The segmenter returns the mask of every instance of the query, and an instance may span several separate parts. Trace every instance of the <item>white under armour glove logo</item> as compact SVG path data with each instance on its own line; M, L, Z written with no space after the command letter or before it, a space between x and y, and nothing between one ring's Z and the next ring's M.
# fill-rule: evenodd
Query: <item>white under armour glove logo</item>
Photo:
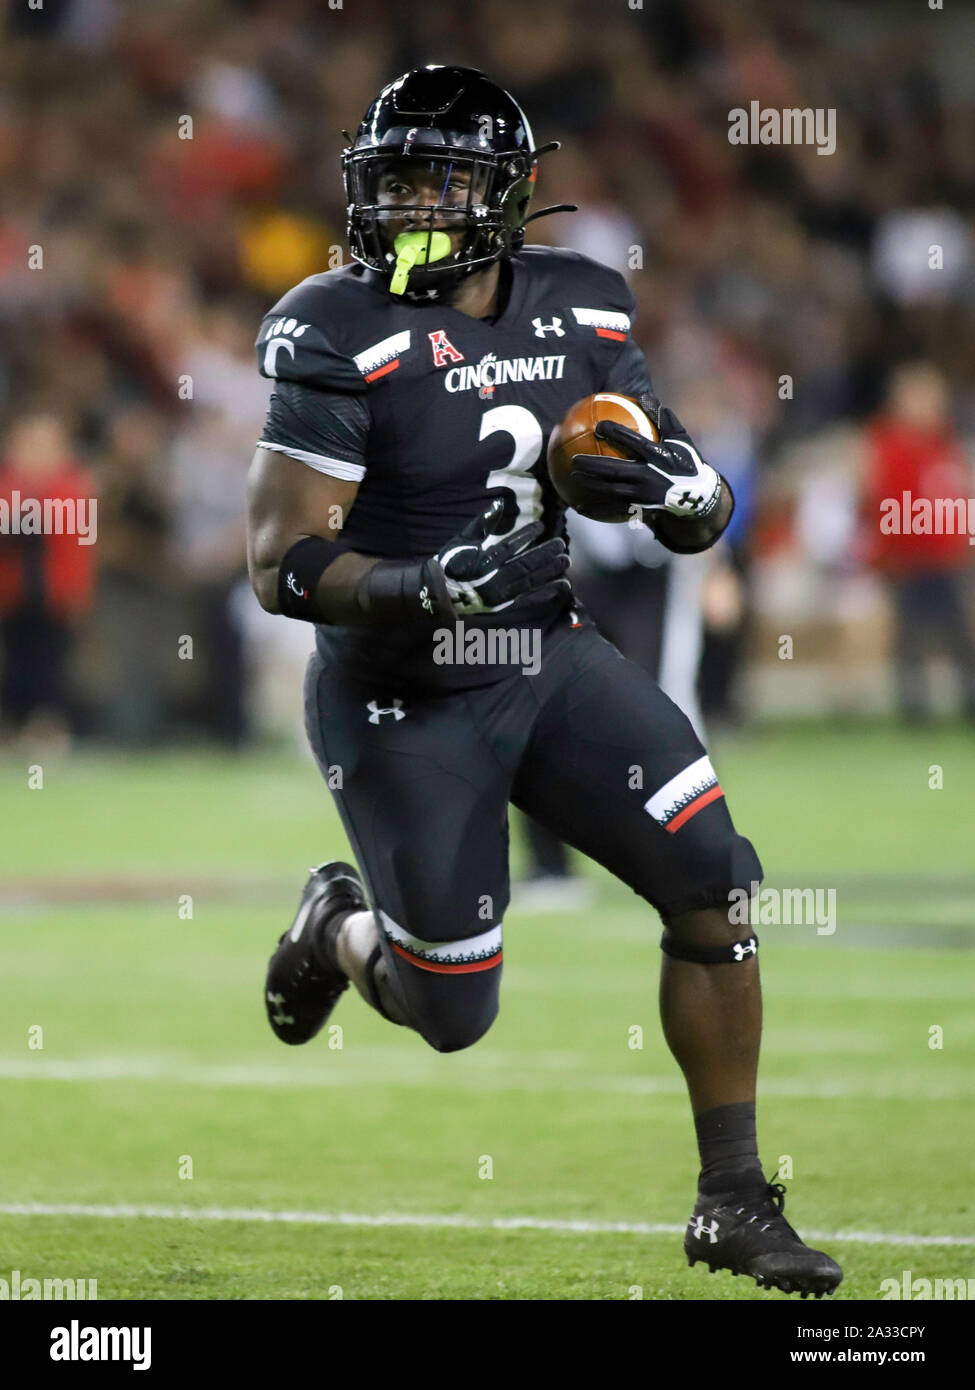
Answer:
M651 463L646 465L672 481L664 497L664 508L676 515L702 517L708 515L717 504L720 492L721 481L717 471L703 460L694 446L682 440L669 438L662 441L664 445L694 467L694 473L676 477L672 474L668 475Z

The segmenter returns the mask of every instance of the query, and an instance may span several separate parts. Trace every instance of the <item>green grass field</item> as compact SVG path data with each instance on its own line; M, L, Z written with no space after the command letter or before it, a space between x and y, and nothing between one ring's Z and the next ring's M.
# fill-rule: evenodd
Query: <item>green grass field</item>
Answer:
M350 992L333 1015L343 1034L291 1052L274 1041L264 1021L261 990L268 951L289 921L309 863L350 854L339 822L311 761L285 751L236 760L204 753L138 757L84 755L44 768L44 789L29 790L26 759L0 762L0 1074L5 1122L0 1131L0 1276L97 1278L100 1298L554 1299L764 1299L786 1296L684 1264L680 1231L693 1203L697 1167L689 1105L656 1019L659 921L628 891L594 866L596 905L571 917L507 915L502 1013L490 1034L471 1051L439 1056L414 1035L384 1023ZM868 726L774 730L717 745L713 754L739 828L757 845L772 885L836 888L837 931L821 936L813 926L760 928L767 1012L758 1121L766 1170L791 1157L788 1216L846 1266L839 1298L877 1299L882 1279L975 1277L973 915L972 825L975 741L952 727L910 733ZM931 765L943 767L943 789L928 788ZM643 1027L643 1049L629 1047L632 1025ZM929 1046L931 1028L943 1029L943 1047Z

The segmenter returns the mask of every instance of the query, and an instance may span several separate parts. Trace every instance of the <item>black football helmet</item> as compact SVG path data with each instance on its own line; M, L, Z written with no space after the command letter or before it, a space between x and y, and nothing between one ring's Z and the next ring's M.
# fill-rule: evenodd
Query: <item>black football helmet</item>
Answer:
M474 68L429 65L408 72L386 86L369 107L354 138L349 134L342 161L348 206L348 239L353 259L384 276L392 293L420 302L442 299L464 277L521 248L539 156L560 146L557 141L536 150L527 118L512 96ZM533 215L574 208L563 205Z

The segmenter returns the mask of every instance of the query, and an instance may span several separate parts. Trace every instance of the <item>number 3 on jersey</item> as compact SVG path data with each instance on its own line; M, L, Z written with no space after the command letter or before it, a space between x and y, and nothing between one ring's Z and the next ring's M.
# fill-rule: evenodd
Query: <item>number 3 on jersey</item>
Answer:
M479 436L479 443L497 431L507 432L513 440L513 456L503 468L493 470L487 477L487 488L507 487L514 491L518 504L519 514L515 524L520 527L540 518L542 509L542 487L531 471L541 454L544 431L535 416L526 407L511 404L495 407L487 411L482 418Z

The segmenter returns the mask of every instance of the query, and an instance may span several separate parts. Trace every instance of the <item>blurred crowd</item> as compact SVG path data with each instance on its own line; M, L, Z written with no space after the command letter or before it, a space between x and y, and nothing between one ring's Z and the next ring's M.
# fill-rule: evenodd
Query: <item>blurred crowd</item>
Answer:
M915 671L929 636L957 670L955 704L973 708L968 545L937 537L928 548L877 545L876 501L889 481L910 479L917 495L950 482L969 496L975 420L975 94L969 77L975 18L920 5L704 0L502 0L405 6L382 0L48 0L9 6L0 60L0 495L98 496L97 545L0 536L0 696L7 729L38 718L80 733L137 744L205 733L234 747L274 716L276 676L300 663L311 632L260 613L244 582L244 475L263 421L270 386L255 372L253 333L268 305L303 276L335 264L345 251L340 136L389 78L424 61L467 62L509 87L531 116L536 141L564 141L540 166L539 203L575 201L582 211L535 223L532 239L574 247L625 272L639 301L637 332L658 386L740 499L734 533L687 586L702 625L700 694L714 718L808 700L815 683L776 668L751 680L748 661L777 656L761 644L805 622L821 659L824 707L874 698L847 681L869 627L904 713L923 714L931 702ZM836 153L819 155L814 145L731 145L728 112L756 100L765 108L836 108ZM611 593L614 575L658 569L660 555L608 552L580 537L580 568Z

